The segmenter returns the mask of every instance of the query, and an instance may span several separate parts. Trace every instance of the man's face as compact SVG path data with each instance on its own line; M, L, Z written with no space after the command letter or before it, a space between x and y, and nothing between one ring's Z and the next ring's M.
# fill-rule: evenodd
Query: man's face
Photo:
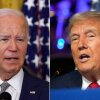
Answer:
M25 23L22 17L18 17L17 15L17 18L14 14L13 16L11 15L9 16L0 16L0 72L5 72L9 73L14 72L12 73L17 73L23 65L26 52L27 48L28 35L28 31L27 31Z
M71 47L72 53L76 66L81 73L93 73L97 74L98 72L100 75L100 22L98 22L94 20L85 20L87 21L82 21L75 23L71 29L70 37L71 41Z

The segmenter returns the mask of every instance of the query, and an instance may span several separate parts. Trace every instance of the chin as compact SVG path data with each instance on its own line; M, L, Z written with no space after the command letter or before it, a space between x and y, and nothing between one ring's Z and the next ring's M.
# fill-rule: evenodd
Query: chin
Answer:
M10 73L15 73L19 71L20 70L13 68L9 68L11 69L4 69L5 72Z
M16 65L17 66L6 66L2 69L5 69L3 70L9 73L10 73L14 72L12 73L17 72L20 70L20 67Z
M87 73L93 70L93 69L92 65L85 64L83 65L78 65L81 67L78 67L78 70L83 73Z

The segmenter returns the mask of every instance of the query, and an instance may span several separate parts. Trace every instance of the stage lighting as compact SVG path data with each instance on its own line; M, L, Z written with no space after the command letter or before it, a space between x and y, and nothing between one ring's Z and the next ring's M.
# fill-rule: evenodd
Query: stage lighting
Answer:
M64 48L65 40L61 38L59 40L58 38L57 45L58 50L59 49L63 49Z

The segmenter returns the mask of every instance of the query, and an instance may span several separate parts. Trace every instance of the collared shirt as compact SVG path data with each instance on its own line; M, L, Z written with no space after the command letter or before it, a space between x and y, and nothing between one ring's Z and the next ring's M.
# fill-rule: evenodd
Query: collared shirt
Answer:
M19 100L20 95L22 87L22 85L24 74L23 69L21 69L18 73L9 80L7 82L11 85L7 88L6 92L9 92L11 94L12 98L12 100ZM0 78L0 84L4 83L3 82ZM1 87L0 86L0 88L1 88Z
M92 82L88 80L83 76L82 77L82 89L84 90L88 88L88 87ZM97 82L100 86L100 80L99 80Z

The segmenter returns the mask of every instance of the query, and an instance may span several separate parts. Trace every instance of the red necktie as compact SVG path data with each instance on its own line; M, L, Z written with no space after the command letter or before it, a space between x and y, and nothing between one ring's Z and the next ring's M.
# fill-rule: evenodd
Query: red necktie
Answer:
M100 88L100 85L96 82L94 82L90 84L89 87L90 88L94 88L92 89L99 88Z

